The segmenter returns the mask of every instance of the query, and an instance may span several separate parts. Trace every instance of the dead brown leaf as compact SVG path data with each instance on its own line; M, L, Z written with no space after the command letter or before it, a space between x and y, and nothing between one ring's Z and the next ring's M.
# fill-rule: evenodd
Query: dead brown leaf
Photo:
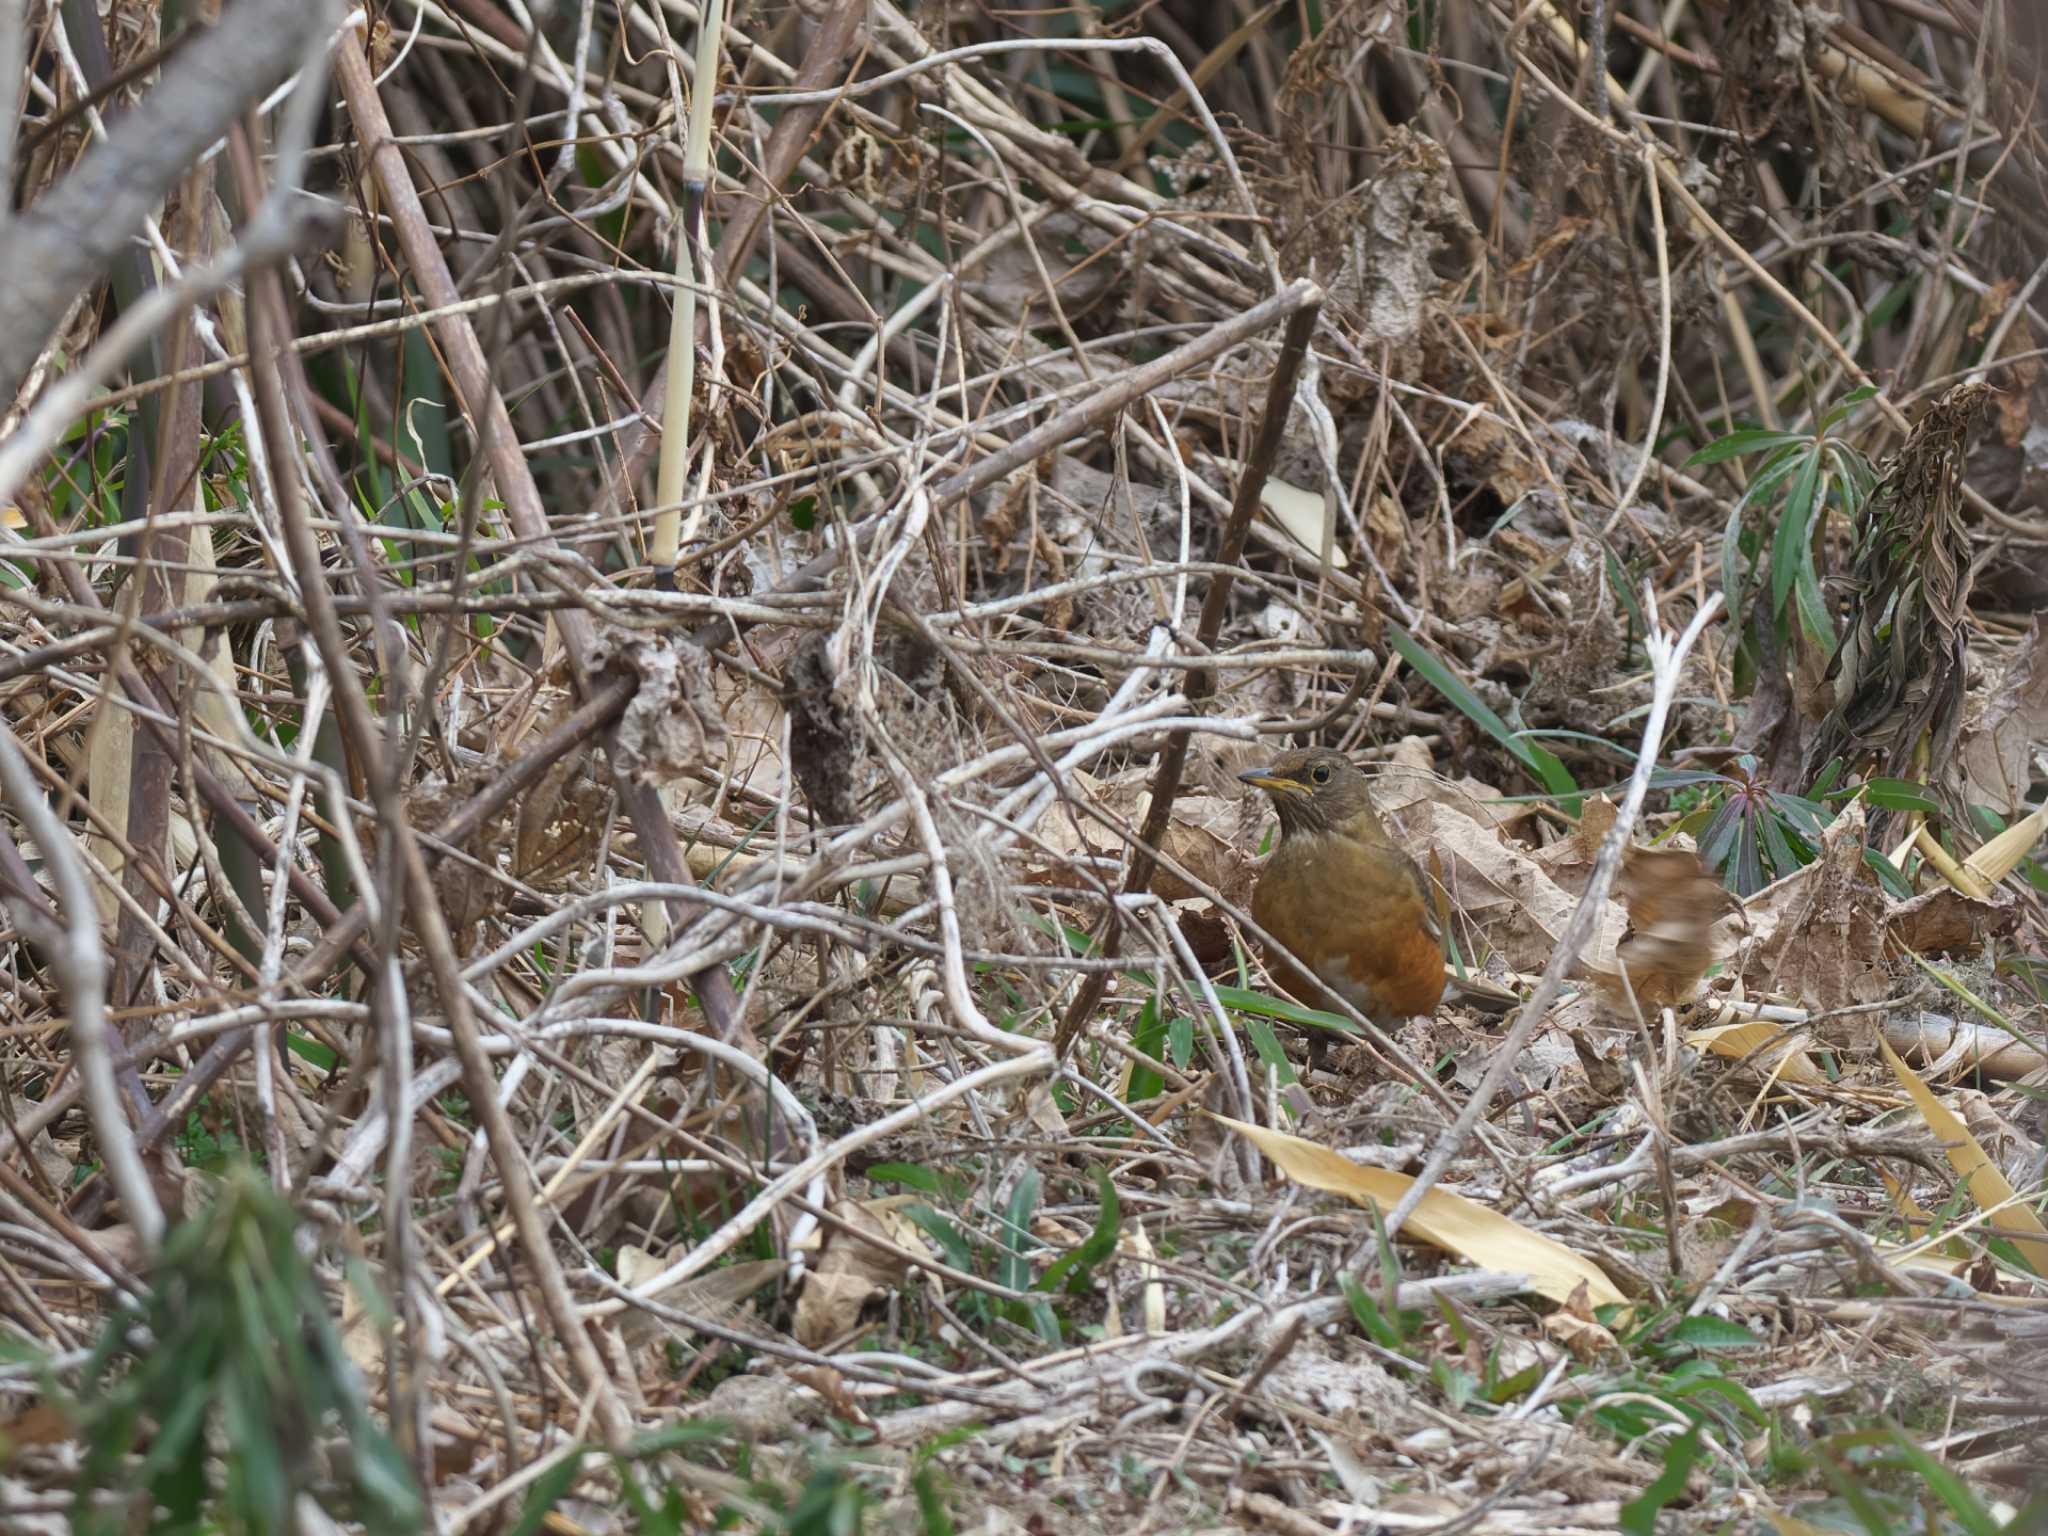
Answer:
M1581 1364L1620 1354L1619 1343L1612 1331L1595 1321L1576 1315L1568 1309L1562 1309L1543 1318L1543 1331L1548 1337L1568 1350Z
M784 1272L788 1266L781 1260L767 1259L725 1266L683 1283L643 1294L675 1309L745 1332L757 1331L759 1325L746 1298ZM670 1267L672 1260L631 1244L622 1244L617 1251L617 1276L622 1284L637 1290ZM621 1331L629 1343L646 1343L659 1336L663 1323L651 1313L631 1310L623 1315Z
M1883 940L1883 894L1863 861L1865 814L1860 800L1849 805L1823 832L1815 861L1757 893L1744 906L1752 938L1742 947L1739 973L1751 992L1783 991L1808 1008L1823 1010L1876 1001L1891 987Z
M1614 889L1629 915L1629 933L1617 944L1613 965L1591 964L1586 968L1617 1008L1627 1008L1630 996L1645 1013L1692 1003L1701 979L1718 954L1714 926L1737 905L1691 849L1631 847L1626 853Z
M2048 737L2048 616L2038 613L1994 680L1969 697L1948 780L1972 803L1988 805L2007 817L2023 808L2032 771L2030 757Z
M1857 765L1875 757L1890 774L1905 774L1925 741L1932 761L1943 761L1953 748L1965 697L1967 605L1975 577L1960 490L1964 452L1974 420L1996 392L1978 379L1956 384L1922 416L1898 451L1886 461L1860 526L1849 586L1854 598L1840 644L1825 670L1832 687L1832 708L1809 745L1807 771L1814 776L1828 759L1841 755Z
M1576 896L1584 890L1599 848L1617 817L1617 808L1605 794L1591 796L1584 803L1579 821L1567 835L1534 851L1531 857L1559 887Z
M725 752L726 729L713 688L709 660L701 649L678 637L659 637L635 632L602 654L601 665L622 667L638 677L639 685L615 731L614 767L645 783L666 783L695 771L717 771Z
M853 1330L864 1307L901 1283L908 1267L903 1258L836 1228L827 1239L822 1260L807 1278L797 1303L794 1327L799 1342L814 1349ZM905 1197L896 1196L872 1201L841 1200L832 1212L853 1227L913 1253L930 1251L921 1231L898 1211Z
M1500 830L1512 830L1536 816L1535 806L1523 802L1509 803L1499 789L1468 775L1452 781L1434 769L1432 748L1419 737L1409 736L1397 742L1389 759L1375 776L1372 789L1374 803L1384 815L1390 815L1421 800L1435 801Z
M1973 949L1985 938L2009 928L2017 916L2012 898L1994 889L1990 901L1977 901L1944 884L1903 902L1886 898L1884 919L1888 937L1902 947L1924 954Z
M1398 579L1408 567L1411 530L1408 518L1394 499L1382 493L1366 498L1364 521L1366 533L1389 576Z
M1460 920L1475 933L1481 947L1466 951L1483 959L1495 953L1510 971L1542 971L1577 903L1577 897L1561 887L1531 854L1463 811L1433 800L1411 803L1390 818L1411 851L1435 850L1443 863L1445 885ZM1597 954L1610 953L1623 932L1625 916L1619 905L1609 902L1587 951Z
M1427 135L1404 126L1389 130L1377 151L1381 174L1364 190L1345 263L1330 285L1333 303L1355 311L1372 344L1407 342L1419 333L1432 303L1447 285L1435 265L1442 257L1469 262L1482 247L1445 148Z
M1865 812L1861 801L1851 803L1823 832L1815 862L1756 893L1744 907L1750 936L1742 946L1737 971L1751 991L1779 991L1818 1011L1877 1001L1892 987L1890 963L1908 949L1921 953L1971 948L2012 921L2010 897L1980 902L1944 886L1902 902L1888 896L1863 861Z

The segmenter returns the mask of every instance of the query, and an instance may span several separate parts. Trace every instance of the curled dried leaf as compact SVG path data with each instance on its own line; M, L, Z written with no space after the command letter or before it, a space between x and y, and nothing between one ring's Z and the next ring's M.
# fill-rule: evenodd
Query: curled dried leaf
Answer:
M1693 1000L1701 980L1718 955L1715 924L1736 907L1733 899L1690 849L1632 847L1625 853L1615 893L1629 914L1629 931L1617 945L1612 966L1588 965L1588 972L1616 1006L1626 1008L1630 995L1645 1012L1684 1006Z
M714 767L723 757L727 734L712 691L709 658L701 648L678 636L635 634L612 639L595 658L601 668L622 667L638 678L639 686L615 730L614 768L638 782L658 784Z

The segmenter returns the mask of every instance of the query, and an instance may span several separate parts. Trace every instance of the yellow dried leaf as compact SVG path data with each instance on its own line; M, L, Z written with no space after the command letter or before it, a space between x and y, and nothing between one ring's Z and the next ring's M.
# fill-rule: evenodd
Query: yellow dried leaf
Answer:
M1142 1224L1133 1223L1124 1227L1118 1237L1117 1252L1131 1255L1138 1260L1137 1272L1143 1286L1141 1323L1144 1333L1157 1336L1166 1332L1167 1324L1164 1290L1153 1246Z
M1923 1237L1930 1228L1932 1219L1918 1203L1907 1188L1881 1167L1877 1170L1895 1209L1907 1222L1909 1234L1916 1239Z
M2048 804L2016 821L1969 856L1962 868L1989 886L1995 886L2021 862L2048 831Z
M2032 1207L2018 1202L2012 1186L1957 1115L1946 1107L1881 1036L1878 1042L1884 1057L1936 1136L1945 1143L1950 1162L1995 1230L2012 1241L2036 1273L2048 1275L2048 1229Z
M1716 1054L1739 1060L1755 1057L1758 1064L1771 1063L1771 1075L1792 1083L1819 1084L1826 1082L1825 1075L1816 1067L1803 1049L1785 1038L1783 1027L1767 1020L1750 1019L1689 1032L1685 1038L1687 1045L1701 1046Z
M1275 524L1310 556L1319 560L1322 552L1328 513L1324 496L1269 477L1261 489L1261 500ZM1329 561L1333 570L1348 568L1349 560L1340 544L1332 543Z
M1583 1284L1591 1305L1624 1303L1624 1297L1600 1268L1561 1244L1475 1202L1439 1188L1430 1189L1416 1209L1406 1231L1483 1268L1528 1275L1531 1290L1563 1304ZM1216 1115L1218 1122L1240 1132L1297 1184L1346 1196L1360 1204L1385 1210L1395 1205L1415 1182L1407 1175L1357 1164L1331 1149L1305 1139Z

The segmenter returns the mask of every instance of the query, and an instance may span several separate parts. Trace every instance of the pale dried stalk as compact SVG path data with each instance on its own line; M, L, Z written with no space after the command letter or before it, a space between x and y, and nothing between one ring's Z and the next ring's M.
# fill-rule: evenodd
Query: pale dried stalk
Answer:
M0 785L38 844L56 886L62 927L53 926L31 903L11 899L7 905L21 931L37 938L60 982L69 1011L71 1053L79 1071L96 1141L111 1183L147 1254L153 1253L165 1230L165 1218L139 1154L115 1076L115 1036L104 1009L108 969L90 885L71 838L48 804L10 730L0 729Z
M1394 1236L1463 1148L1536 1030L1542 1025L1596 927L1648 793L1667 718L1682 677L1685 657L1721 606L1721 593L1710 594L1675 642L1660 629L1654 589L1645 584L1645 609L1649 629L1643 640L1653 671L1653 694L1633 772L1614 822L1601 844L1582 895L1532 996L1521 1008L1511 1029L1495 1049L1488 1069L1451 1126L1437 1140L1413 1184L1386 1217L1385 1231Z

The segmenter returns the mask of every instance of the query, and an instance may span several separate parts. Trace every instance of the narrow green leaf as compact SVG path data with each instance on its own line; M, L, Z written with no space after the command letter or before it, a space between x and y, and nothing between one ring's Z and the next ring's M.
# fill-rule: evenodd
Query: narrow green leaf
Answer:
M1154 998L1148 996L1133 1027L1132 1046L1156 1060L1162 1059L1166 1033ZM1159 1095L1164 1089L1164 1080L1158 1072L1141 1064L1134 1064L1130 1073L1125 1096L1127 1103L1139 1103Z
M1545 1374L1544 1367L1539 1364L1533 1364L1510 1376L1500 1379L1489 1388L1486 1394L1487 1401L1496 1406L1503 1405L1532 1391L1540 1382Z
M1870 803L1883 809L1899 811L1917 811L1929 814L1939 814L1940 806L1930 795L1925 785L1911 780L1879 777L1865 780L1862 787Z
M1091 1234L1073 1249L1050 1265L1036 1282L1035 1289L1048 1292L1058 1289L1064 1281L1069 1292L1077 1292L1085 1286L1095 1267L1114 1252L1121 1225L1120 1204L1115 1187L1105 1170L1098 1168L1095 1172L1099 1206L1098 1219Z
M1340 1277L1340 1285L1359 1327L1376 1343L1392 1352L1401 1352L1404 1342L1377 1302L1354 1275L1346 1274Z
M1864 863L1877 874L1879 880L1889 895L1898 900L1909 900L1914 894L1911 883L1898 868L1882 851L1872 848L1865 848L1862 855Z
M1741 635L1741 613L1746 597L1746 585L1742 568L1741 536L1744 507L1739 500L1731 509L1725 524L1721 549L1721 561L1724 596L1728 607L1729 633Z
M2004 1527L1950 1469L1925 1451L1901 1429L1894 1425L1888 1427L1892 1442L1913 1470L1948 1509L1969 1536L1998 1536Z
M1030 1221L1038 1206L1042 1179L1035 1168L1025 1167L1012 1190L1005 1214L1002 1236L1002 1252L998 1272L998 1282L1013 1290L1022 1291L1030 1289L1031 1277L1027 1253L1039 1243L1030 1233Z
M1218 986L1214 989L1219 1002L1228 1010L1261 1018L1275 1018L1301 1026L1320 1028L1348 1036L1357 1034L1355 1026L1336 1014L1305 1007L1287 1000L1245 988Z
M921 1205L911 1205L903 1208L906 1215L938 1244L949 1265L964 1272L972 1272L974 1268L972 1249L964 1236L954 1224L929 1207Z
M1838 645L1831 612L1822 593L1813 567L1811 543L1799 546L1795 585L1798 614L1809 639L1831 659Z
M1668 1341L1703 1350L1735 1350L1761 1348L1764 1344L1754 1333L1739 1324L1709 1315L1698 1315L1684 1318L1667 1336Z
M927 1167L896 1162L874 1164L867 1169L866 1176L872 1181L897 1184L935 1197L957 1201L963 1192L961 1182Z
M929 1465L919 1468L912 1476L912 1489L918 1508L924 1536L954 1536L955 1528L933 1469Z
M1603 538L1601 542L1609 586L1628 614L1634 633L1640 634L1646 632L1647 626L1638 595L1622 562L1609 542Z
M731 1421L716 1416L670 1423L636 1438L631 1442L630 1455L640 1459L667 1454L674 1451L733 1439L740 1433Z
M1431 651L1398 625L1389 624L1385 631L1393 647L1433 688L1469 719L1499 742L1539 784L1558 797L1578 797L1579 789L1571 774L1555 756L1516 733Z
M1766 505L1773 494L1798 468L1806 456L1811 445L1804 439L1797 443L1789 445L1775 453L1761 466L1738 500L1738 506Z
M1784 816L1789 824L1798 830L1801 836L1809 840L1819 839L1832 819L1832 814L1828 808L1808 798L1772 790L1769 795L1770 801Z
M1244 1020L1246 1033L1262 1065L1274 1071L1282 1085L1291 1084L1298 1079L1270 1023L1255 1014Z
M1696 1427L1666 1446L1663 1469L1637 1498L1624 1504L1620 1511L1620 1527L1629 1536L1655 1536L1658 1513L1683 1494L1690 1471L1699 1455L1700 1430Z
M1767 883L1763 868L1754 819L1744 815L1739 821L1736 854L1736 893L1745 898L1762 889Z
M1775 615L1782 614L1797 574L1801 547L1807 540L1820 477L1820 455L1815 451L1803 457L1795 474L1773 538L1770 560L1771 612Z
M1780 877L1802 867L1807 861L1798 856L1787 837L1784 824L1778 817L1765 813L1755 818L1764 853L1768 857L1773 874Z
M1670 1375L1673 1400L1684 1406L1706 1396L1719 1397L1743 1417L1757 1424L1765 1423L1768 1416L1747 1390L1725 1375L1717 1362L1701 1358L1680 1365Z
M1741 816L1740 798L1731 794L1722 800L1705 829L1697 836L1700 856L1710 869L1722 870L1732 856L1733 842Z
M1684 467L1688 469L1720 463L1773 447L1803 441L1805 435L1762 428L1750 428L1733 431L1700 449L1687 460Z
M523 1506L519 1520L512 1529L510 1536L539 1536L556 1504L566 1495L580 1474L584 1452L578 1449L569 1454L535 1481Z

